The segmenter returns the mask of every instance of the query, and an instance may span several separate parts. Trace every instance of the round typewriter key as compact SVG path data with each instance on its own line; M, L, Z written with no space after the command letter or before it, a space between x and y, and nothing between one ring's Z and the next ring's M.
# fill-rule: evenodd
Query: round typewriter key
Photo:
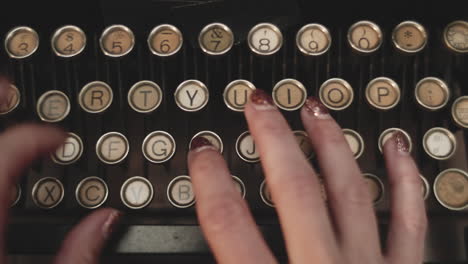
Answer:
M32 191L32 197L35 204L39 207L43 209L51 209L57 206L62 200L64 196L64 188L62 184L58 179L50 177L46 177L41 179L34 184Z
M328 108L334 110L342 110L348 107L352 102L354 97L354 93L352 88L350 84L346 81L342 79L338 78L332 78L323 83L319 91L319 95L320 99L324 104Z
M462 210L468 207L468 174L461 170L452 168L442 171L436 178L434 184L434 193L436 197L440 204L447 208L451 210Z
M211 131L201 131L194 135L190 141L189 145L189 149L191 149L192 142L194 138L198 137L202 137L206 139L221 153L223 152L223 143L220 137L215 133Z
M175 152L176 148L176 143L173 137L169 133L162 131L154 131L147 136L144 140L142 146L142 151L146 159L154 163L162 163L167 161L172 158Z
M70 111L70 102L67 96L63 92L56 90L52 90L43 94L39 99L37 105L37 112L42 121L49 122L57 122L61 121L66 118Z
M283 37L281 32L279 28L273 24L267 23L260 23L255 26L249 31L248 36L248 44L250 49L255 53L261 55L271 55L277 52L281 47L283 43Z
M468 53L468 22L464 21L455 21L446 26L443 34L444 36L444 41L447 47L453 51L460 53Z
M437 110L445 106L448 102L450 93L448 87L445 82L437 78L433 77L426 77L418 82L416 86L415 93L416 100L419 104L427 109L432 110Z
M468 128L468 96L461 96L455 100L452 106L451 112L453 120L460 126L466 128Z
M374 204L377 204L382 201L382 200L384 196L384 186L382 181L375 175L368 173L364 173L365 180L369 188L369 191L371 195L372 200Z
M421 51L425 46L427 42L427 34L425 28L420 24L416 22L412 21L404 21L395 27L392 34L392 40L395 47L401 51L408 53L415 53Z
M430 191L429 183L428 182L426 178L421 175L419 175L421 179L422 183L422 194L425 201L429 195Z
M263 202L267 205L271 207L274 207L274 204L272 200L271 194L268 187L267 186L265 179L261 184L260 187L260 196Z
M301 28L298 32L296 36L296 44L299 50L306 55L311 55L315 56L323 54L328 51L331 45L331 36L327 28L320 24L307 24Z
M413 151L412 150L412 142L411 138L407 132L399 128L388 128L381 133L378 140L378 147L380 152L383 153L383 146L384 146L386 141L392 137L393 133L398 131L402 133L407 139L407 140L409 143L409 152Z
M20 27L16 27L8 32L5 41L5 49L10 57L13 58L20 59L25 58L30 56L38 49L39 43L39 37L36 31L29 27L22 26Z
M79 103L83 110L89 113L99 113L105 111L111 104L113 100L113 92L110 86L104 82L98 81L94 81L84 86L81 90L79 94Z
M303 84L296 80L292 79L283 79L274 86L272 94L273 99L278 107L284 110L289 111L293 111L298 109L302 107L305 102L307 98L307 92Z
M296 140L300 148L304 154L307 159L309 159L313 157L314 155L313 149L308 136L306 132L297 130L293 132Z
M356 159L357 159L361 156L364 151L365 146L364 143L363 139L359 133L351 129L343 129L344 136L355 158Z
M379 77L374 79L367 85L366 90L366 98L369 104L378 109L383 110L387 110L392 108L396 106L400 99L400 89L397 83L389 78L383 77Z
M133 49L135 42L135 38L133 32L127 27L123 25L114 25L105 29L102 34L100 40L100 45L102 50L105 55L112 57L120 57L125 55L129 53Z
M83 152L83 143L80 137L73 133L68 133L68 136L63 144L53 153L51 155L52 160L56 163L63 165L68 165L74 163L79 160Z
M18 184L14 184L11 190L10 197L10 207L12 207L16 205L19 201L21 197L21 189L19 185Z
M10 83L8 89L5 95L4 99L0 104L0 115L3 115L11 112L17 108L20 102L20 94L19 90L15 85L11 84Z
M228 84L224 91L223 95L226 106L230 109L234 111L240 112L244 111L245 105L246 105L251 94L256 88L253 84L246 80L235 80Z
M154 194L153 187L149 181L145 178L139 176L135 176L126 180L122 186L120 194L122 202L128 207L132 209L141 209L145 207L152 201Z
M236 151L239 157L243 160L250 163L254 163L259 161L260 159L258 151L251 135L250 132L246 131L240 135L236 142Z
M78 27L70 25L68 25L58 29L53 35L51 42L52 42L52 48L54 52L57 56L64 57L72 57L77 55L81 53L84 49L86 45L86 36L84 32Z
M245 198L246 192L245 186L241 179L236 176L232 175L233 181L236 188L239 192L241 194L242 198Z
M124 160L128 154L129 150L129 145L128 141L126 137L120 133L116 132L110 132L103 135L98 141L96 147L96 152L99 159L103 162L107 164L116 164Z
M182 33L175 26L167 24L163 24L156 27L152 30L148 38L148 44L150 49L152 53L156 55L165 57L166 56L170 56L176 54L180 49L182 47L183 41Z
M160 105L162 101L162 91L160 87L155 83L151 81L140 81L133 85L128 94L128 101L131 108L140 113L149 113L157 109Z
M352 48L358 52L367 53L371 53L377 50L381 46L382 42L382 34L381 30L378 25L370 21L359 21L351 26L349 30L347 35L348 41Z
M204 27L201 31L198 40L200 46L202 50L206 53L210 55L220 55L224 54L229 51L232 47L234 42L234 37L232 32L230 28L224 24L218 23L213 23Z
M92 176L93 177L88 177L80 181L76 189L75 196L78 204L85 208L94 209L99 207L107 200L108 194L108 189L107 185L101 178Z
M440 127L434 127L426 132L423 138L423 146L426 153L433 158L439 160L445 160L450 158L455 152L457 143L454 135L448 130L444 128Z
M167 191L167 195L168 199L172 205L178 208L187 208L193 206L195 203L195 197L191 180L190 176L181 175L183 176L178 176L171 181L168 186Z
M209 98L209 91L207 87L201 82L197 80L186 80L179 85L176 90L174 96L177 104L182 110L190 112L194 112L200 110L205 107L208 102Z

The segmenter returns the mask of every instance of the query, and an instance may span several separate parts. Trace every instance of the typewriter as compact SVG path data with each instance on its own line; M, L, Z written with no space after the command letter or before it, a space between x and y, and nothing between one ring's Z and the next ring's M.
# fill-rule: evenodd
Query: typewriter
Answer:
M459 6L448 3L442 5L424 1L374 3L291 0L138 0L102 0L89 2L28 1L1 4L0 31L4 44L0 51L0 72L12 80L8 99L0 107L0 122L2 130L25 120L58 124L70 131L67 142L49 158L37 162L26 172L12 199L12 218L8 238L8 252L20 261L38 263L37 256L54 254L67 231L83 216L98 207L111 206L126 212L124 223L106 250L105 257L116 263L123 261L178 263L212 263L213 259L198 227L194 207L195 202L186 165L186 156L192 137L202 135L216 145L227 161L235 182L247 201L266 240L280 259L287 260L276 214L265 185L259 160L242 112L248 94L257 87L270 92L292 127L304 153L315 163L313 152L303 131L298 112L307 95L315 95L328 107L341 126L373 194L383 241L387 230L389 210L388 186L381 147L392 131L401 130L410 140L412 154L419 166L429 222L425 259L426 263L462 263L467 261L468 195L468 149L466 145L468 122L468 14ZM143 190L137 197L131 189L137 187Z

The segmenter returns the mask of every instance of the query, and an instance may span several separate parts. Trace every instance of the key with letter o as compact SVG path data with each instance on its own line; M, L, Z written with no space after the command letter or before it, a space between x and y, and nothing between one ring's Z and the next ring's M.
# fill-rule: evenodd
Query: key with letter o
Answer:
M325 106L330 109L335 110L342 110L347 108L352 102L354 97L354 93L352 88L350 84L344 80L339 78L332 78L323 83L319 91L319 95L320 99Z

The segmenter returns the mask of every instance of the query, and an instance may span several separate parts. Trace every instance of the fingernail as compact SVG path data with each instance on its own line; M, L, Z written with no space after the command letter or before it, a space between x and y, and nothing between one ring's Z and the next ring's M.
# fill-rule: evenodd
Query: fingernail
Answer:
M196 136L192 141L190 145L190 150L192 151L199 152L206 149L212 149L216 150L215 146L213 146L209 140L202 136Z
M402 132L398 131L393 133L392 138L394 141L398 152L406 154L410 153L409 152L409 143L408 139Z
M306 101L304 105L304 108L306 112L315 117L321 119L326 119L331 118L327 108L316 98L311 96Z
M107 239L112 233L115 229L122 215L121 211L113 210L109 215L103 225L103 233L104 239Z
M267 110L276 109L276 107L274 104L272 97L264 91L260 89L255 89L252 93L250 97L250 99L257 110Z

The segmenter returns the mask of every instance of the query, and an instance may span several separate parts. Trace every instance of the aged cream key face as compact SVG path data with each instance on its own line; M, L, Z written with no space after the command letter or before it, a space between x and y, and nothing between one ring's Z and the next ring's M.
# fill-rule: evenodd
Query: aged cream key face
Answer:
M79 103L83 110L89 113L99 113L104 111L111 105L113 98L113 92L110 86L103 82L99 81L95 81L88 84L83 87L79 94Z
M153 186L147 179L139 176L135 176L125 181L121 189L120 193L122 202L128 207L132 209L140 209L145 207L152 201L154 194Z
M243 160L250 163L254 163L259 161L260 159L259 153L257 148L249 131L246 131L240 135L236 142L236 151L239 157Z
M37 206L43 209L51 209L55 207L63 200L64 194L64 188L62 184L58 179L50 177L46 177L41 179L34 184L32 191L32 196L33 200Z
M232 47L234 42L234 37L232 32L230 28L224 24L218 23L214 23L208 25L201 30L199 37L199 44L202 50L206 53L212 55L220 55L224 54L229 51Z
M396 26L393 32L392 37L393 43L395 47L404 52L410 53L414 53L419 51L423 49L427 42L427 34L423 26L417 22L411 21L405 21Z
M289 111L293 111L298 109L302 107L305 102L307 98L307 92L303 84L296 80L292 79L283 79L275 85L273 89L272 96L275 103L278 107L284 110Z
M195 195L193 189L191 180L189 176L183 175L182 176L178 176L171 181L168 186L167 192L167 196L172 205L178 208L186 208L190 207L195 204Z
M63 92L56 90L52 90L43 94L39 99L37 105L37 112L39 116L43 121L48 122L58 122L66 118L70 111L70 103L68 98Z
M102 51L108 56L113 57L120 57L125 55L129 53L133 49L135 42L135 38L133 33L128 27L121 25L114 25L105 29L100 39L100 43Z
M365 53L370 53L375 51L379 48L382 43L382 33L378 25L372 22L368 21L359 21L351 26L348 32L348 40L352 48L360 52Z
M248 44L251 50L255 53L261 55L271 55L277 52L281 47L283 43L283 37L281 32L278 27L272 24L268 23L262 23L257 25L251 29L248 35Z
M468 177L467 173L461 170L457 169L447 169L439 174L436 178L434 184L434 193L436 197L440 204L447 208L451 210L460 210L465 209L468 205Z
M152 30L148 38L148 43L149 47L153 54L160 56L170 56L176 54L180 49L182 47L183 41L182 33L175 26L167 24L163 24L156 27Z
M416 86L415 92L415 96L419 104L429 110L437 110L445 106L448 102L450 93L446 83L439 79L434 77L426 77L418 82Z
M241 112L243 111L249 99L252 92L256 89L253 84L246 80L235 80L227 85L223 93L224 101L227 107L234 111Z
M152 112L157 109L160 105L162 101L162 91L160 87L155 83L151 81L141 81L133 85L128 94L128 102L131 108L136 111L140 113L148 113Z
M354 96L354 92L350 84L344 80L339 78L332 78L323 83L319 91L319 96L322 103L330 109L335 110L341 110L345 109L352 103Z
M12 84L9 84L7 88L7 92L5 94L5 99L1 102L0 103L0 115L3 115L11 112L18 107L18 106L20 102L20 93L17 87Z
M428 155L435 159L440 160L445 160L450 158L455 152L457 143L454 135L448 130L444 128L440 127L434 127L426 132L423 138L423 145L424 149Z
M461 96L454 101L451 111L452 117L457 124L462 127L467 128L468 128L468 96Z
M208 102L209 96L209 92L207 87L201 82L197 80L186 80L177 87L174 97L178 106L183 110L189 112L194 112L200 110L205 107Z
M77 55L83 51L86 45L86 36L84 32L78 27L69 25L70 26L65 26L57 30L54 34L52 38L52 47L56 55L62 57L72 57Z
M95 177L87 177L80 182L77 187L75 195L77 201L82 207L90 209L94 209L99 207L107 200L108 194L108 189L107 185L101 178Z
M384 77L379 77L374 79L367 85L366 92L366 98L369 104L378 109L385 110L391 109L397 105L400 99L400 89L396 82L391 79Z
M298 32L296 36L296 44L299 50L306 55L311 55L315 56L320 55L326 52L330 48L331 44L331 36L327 28L322 25L318 24L308 24L301 28Z
M359 133L351 129L343 129L343 133L348 144L353 154L356 159L360 157L364 151L364 141Z
M168 161L174 154L176 150L176 144L174 138L168 133L164 131L154 131L147 136L143 141L142 150L145 158L154 163L162 163Z
M364 176L367 186L368 185L371 196L374 204L378 204L383 199L384 193L384 186L382 182L377 176L372 174L366 173Z
M29 27L17 27L8 32L5 41L5 48L10 57L20 59L25 58L30 56L38 49L39 43L39 37L36 31Z
M103 135L98 141L96 147L96 152L99 159L103 162L107 164L116 164L124 160L128 154L129 150L129 144L127 138L123 135L117 132L110 132Z
M73 133L68 133L68 136L65 141L51 156L53 161L59 164L64 165L68 165L74 163L79 160L83 152L83 143L80 137Z
M444 41L447 47L452 50L456 52L463 53L468 53L468 22L464 21L455 21L446 26L444 33Z

